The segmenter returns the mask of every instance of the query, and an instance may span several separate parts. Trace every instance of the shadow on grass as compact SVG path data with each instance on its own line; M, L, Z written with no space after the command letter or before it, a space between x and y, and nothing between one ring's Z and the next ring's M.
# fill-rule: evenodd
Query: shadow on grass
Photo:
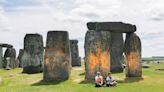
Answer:
M79 83L80 84L94 84L94 80L84 80Z
M85 71L84 73L79 74L79 76L84 76L85 75Z
M127 83L131 83L138 82L143 80L143 78L137 78L139 77L135 78L137 77L133 78L126 78L123 80L115 80L120 84ZM84 80L79 83L80 84L94 84L94 80Z
M143 78L135 77L133 78L126 78L123 80L116 80L117 82L121 84L122 83L131 83L138 82L143 80Z
M65 81L66 80L60 81L48 81L42 80L38 82L31 85L31 86L35 86L48 85L56 85L60 83Z

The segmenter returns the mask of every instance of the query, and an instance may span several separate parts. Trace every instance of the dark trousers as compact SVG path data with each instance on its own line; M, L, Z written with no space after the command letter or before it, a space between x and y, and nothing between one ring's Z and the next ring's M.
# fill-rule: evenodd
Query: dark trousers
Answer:
M102 87L102 85L98 83L95 83L95 87Z

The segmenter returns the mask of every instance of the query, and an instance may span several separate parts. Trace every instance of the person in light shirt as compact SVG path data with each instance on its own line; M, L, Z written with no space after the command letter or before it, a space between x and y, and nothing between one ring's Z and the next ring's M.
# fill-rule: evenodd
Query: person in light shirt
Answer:
M113 79L111 73L109 72L107 77L106 78L106 85L107 87L112 86L116 86L117 84L118 83L114 80Z
M95 77L95 87L102 87L104 83L103 82L103 75L102 77L100 72L97 72L96 76Z

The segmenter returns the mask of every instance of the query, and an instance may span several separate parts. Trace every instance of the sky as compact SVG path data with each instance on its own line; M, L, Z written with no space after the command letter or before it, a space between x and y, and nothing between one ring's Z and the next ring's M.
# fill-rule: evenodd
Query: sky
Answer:
M79 52L81 57L84 57L84 42L85 34L87 30L86 23L92 21L121 21L127 23L135 24L138 27L136 32L138 36L140 36L142 44L142 57L160 56L164 56L164 0L0 0L0 43L8 43L13 45L16 49L18 54L19 49L23 48L23 41L25 34L30 33L38 33L42 35L45 43L48 30L65 30L69 32L70 39L78 39L79 41L78 46L79 44Z

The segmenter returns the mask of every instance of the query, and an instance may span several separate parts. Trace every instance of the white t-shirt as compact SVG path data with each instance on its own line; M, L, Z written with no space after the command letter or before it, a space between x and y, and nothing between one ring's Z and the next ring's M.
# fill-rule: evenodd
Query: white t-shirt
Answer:
M112 77L107 76L106 79L107 82L112 82L112 80L113 82Z
M95 81L98 82L96 81L102 82L103 81L103 77L101 76L95 76Z

